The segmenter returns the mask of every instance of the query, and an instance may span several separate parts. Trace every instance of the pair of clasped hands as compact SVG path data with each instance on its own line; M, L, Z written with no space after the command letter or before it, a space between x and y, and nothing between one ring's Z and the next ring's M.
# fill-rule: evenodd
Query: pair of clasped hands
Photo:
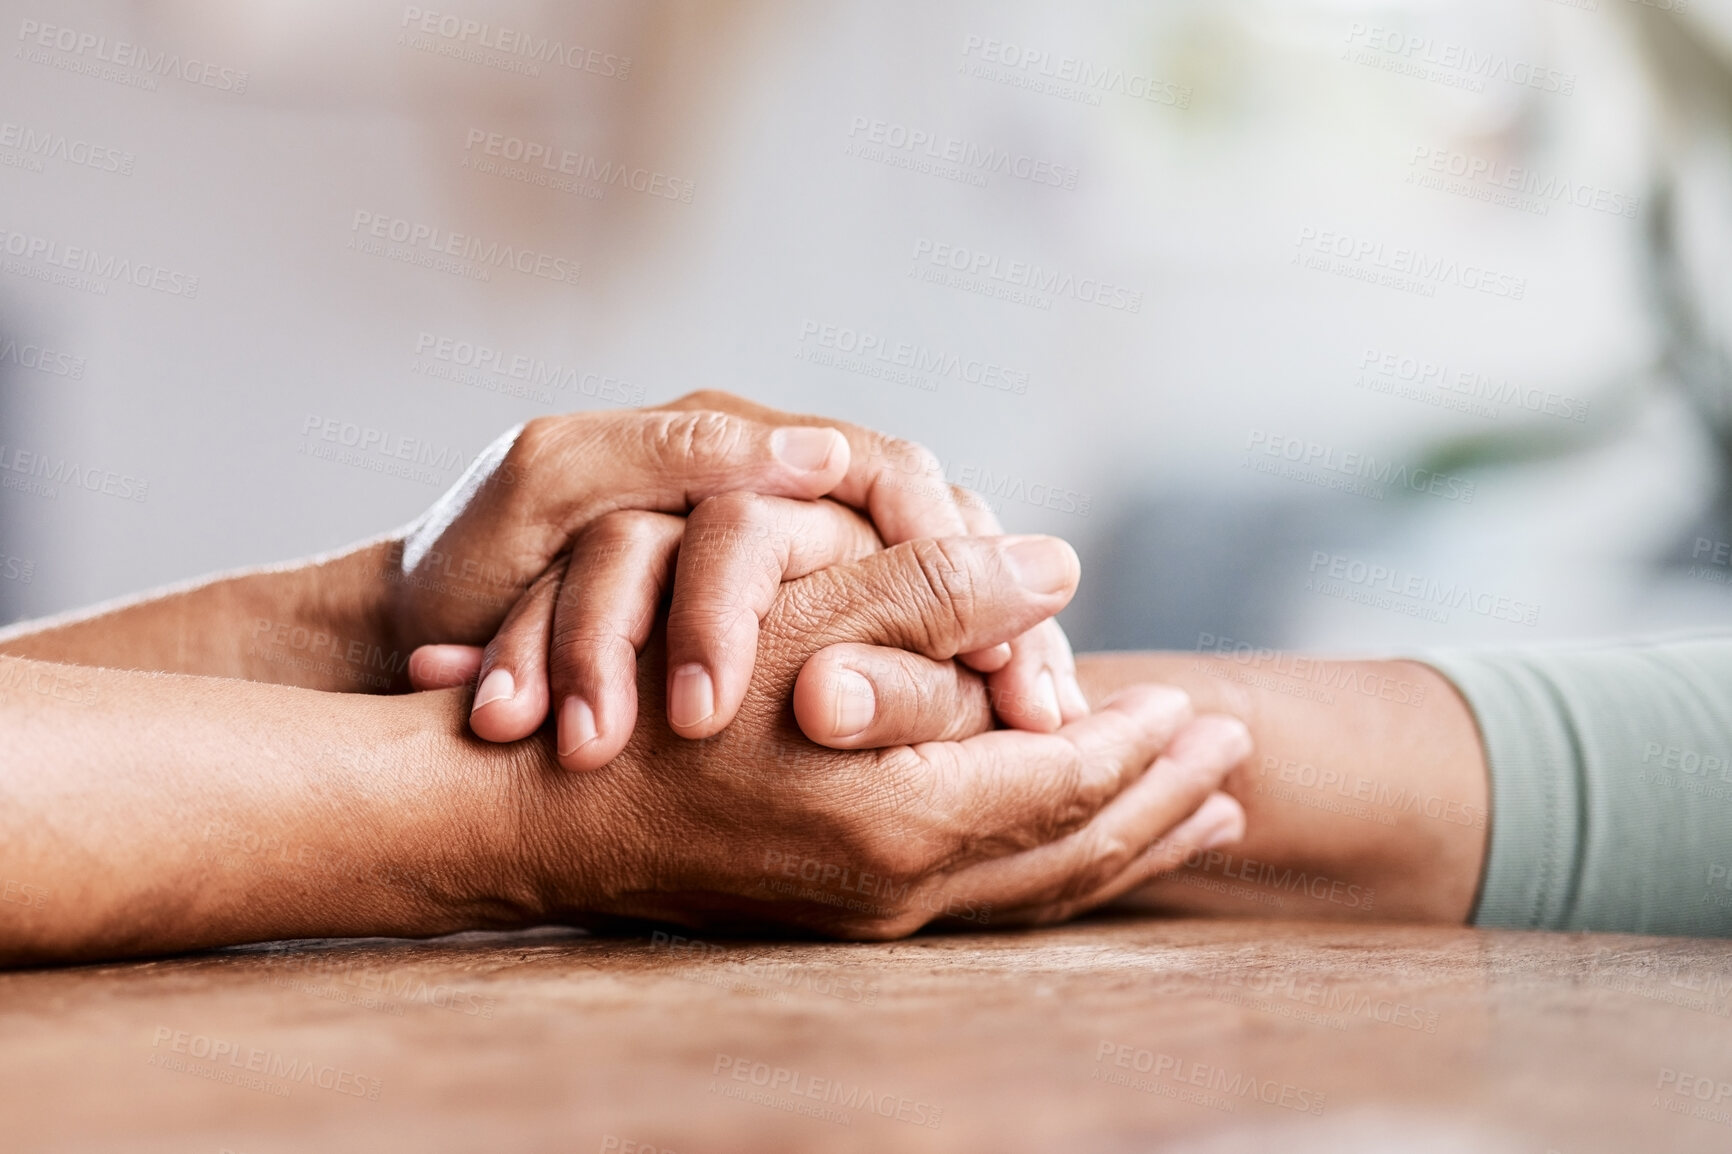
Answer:
M924 448L843 423L779 412L708 391L660 409L538 418L490 447L448 495L405 533L393 609L415 690L475 687L468 725L485 742L522 744L555 789L606 793L636 840L583 868L617 875L586 911L687 922L779 924L868 939L900 936L930 922L1024 924L1054 921L1112 900L1200 851L1243 836L1243 810L1217 787L1250 753L1248 730L1232 717L1194 716L1185 693L1163 685L1134 686L1091 709L1056 615L1075 594L1081 570L1073 549L1052 536L1006 536L979 498L944 482L938 461ZM638 858L655 861L654 879L627 877Z

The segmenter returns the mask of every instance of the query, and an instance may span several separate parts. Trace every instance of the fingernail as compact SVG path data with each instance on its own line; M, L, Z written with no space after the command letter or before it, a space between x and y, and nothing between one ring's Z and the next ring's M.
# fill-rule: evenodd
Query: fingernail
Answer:
M1201 849L1209 850L1218 848L1242 840L1244 831L1241 825L1236 821L1232 821L1223 824L1207 837L1202 843Z
M1211 715L1198 720L1208 726L1209 735L1217 744L1224 759L1229 759L1236 765L1250 755L1254 745L1250 730L1240 719L1226 715Z
M1048 721L1056 728L1063 723L1053 676L1049 669L1043 669L1037 676L1033 697L1033 701L1036 707L1043 715L1043 719Z
M472 707L472 712L496 701L509 699L515 696L515 685L513 675L505 668L494 668L479 684Z
M1077 716L1087 716L1090 712L1090 707L1086 696L1082 690L1074 671L1066 671L1059 679L1059 690L1063 704L1068 712Z
M851 669L838 672L832 684L834 699L834 737L839 739L852 738L865 730L875 717L876 707L875 693L872 683L865 677Z
M669 698L669 717L671 724L678 728L691 728L709 719L715 711L713 682L708 672L701 665L689 664L675 671Z
M1198 844L1205 850L1218 848L1224 845L1242 840L1245 832L1245 815L1241 806L1227 795L1216 793L1205 800L1201 815L1207 824L1198 839Z
M562 704L558 721L558 752L560 757L568 757L596 738L598 731L593 710L583 698L569 695Z
M836 450L840 434L831 429L821 427L792 426L775 429L770 438L773 454L786 465L800 471L819 471L825 468Z
M1057 538L1036 536L1009 539L1003 548L1002 555L1014 578L1023 588L1038 594L1055 594L1067 587L1073 576L1074 555L1070 547Z

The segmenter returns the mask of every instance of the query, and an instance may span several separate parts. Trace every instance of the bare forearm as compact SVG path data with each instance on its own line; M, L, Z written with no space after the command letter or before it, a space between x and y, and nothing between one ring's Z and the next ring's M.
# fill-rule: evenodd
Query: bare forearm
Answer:
M214 578L49 620L22 623L0 633L0 654L61 663L234 678L340 692L383 692L403 687L407 653L393 634L386 603L399 546L393 540L367 544L333 556Z
M149 954L284 937L390 934L421 936L494 922L507 912L488 890L512 824L510 751L474 749L460 733L463 705L456 692L377 699L231 681L71 667L0 658L0 730L7 734L0 776L0 965Z
M1179 685L1191 694L1198 710L1234 713L1250 726L1257 751L1226 787L1247 809L1247 837L1239 845L1205 855L1141 891L1131 900L1143 908L1334 919L1368 918L1460 923L1469 916L1484 860L1489 818L1486 768L1474 719L1449 683L1425 665L1393 661L1327 661L1290 655L1241 655L1240 659L1195 653L1095 654L1079 659L1079 677L1092 700L1134 681L1159 680Z

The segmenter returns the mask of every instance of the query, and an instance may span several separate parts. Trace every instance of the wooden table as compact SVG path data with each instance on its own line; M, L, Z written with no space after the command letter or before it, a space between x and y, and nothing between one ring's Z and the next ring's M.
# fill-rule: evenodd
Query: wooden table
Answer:
M209 1152L496 1152L1053 1151L1585 1151L1732 1151L1732 944L1693 940L1259 922L1099 920L1038 932L926 937L888 945L693 943L669 937L606 939L555 930L437 940L292 943L151 962L0 974L0 1149Z

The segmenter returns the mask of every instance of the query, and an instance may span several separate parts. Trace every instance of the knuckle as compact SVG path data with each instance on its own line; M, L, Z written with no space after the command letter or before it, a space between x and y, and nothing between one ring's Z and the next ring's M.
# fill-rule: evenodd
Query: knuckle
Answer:
M882 444L882 452L898 469L912 476L925 477L941 476L943 471L940 461L932 451L920 443L894 437L885 437Z
M918 758L911 750L897 749L878 754L870 771L859 773L847 787L829 790L820 806L823 824L830 828L862 871L900 882L926 876L944 856L943 847L935 843L936 828L930 819L931 801L928 778L914 767Z
M553 437L556 418L544 416L536 416L525 421L514 443L514 448L520 449L526 457L532 458L538 454L538 450L543 449Z
M1084 835L1081 847L1082 861L1061 883L1055 896L1055 901L1066 905L1081 901L1105 886L1118 876L1130 865L1136 854L1136 848L1119 837L1104 833Z
M1072 746L1049 778L1053 785L1054 804L1041 808L1045 819L1040 830L1041 844L1069 834L1085 826L1108 800L1109 788L1107 781L1093 769L1081 751Z
M685 394L672 402L667 407L685 409L725 410L743 403L742 399L723 390L711 389L699 389Z
M660 514L641 510L618 510L606 514L595 520L585 534L599 544L619 546L626 546L655 539Z
M739 447L745 432L743 423L726 413L710 410L696 410L663 414L649 425L647 432L651 440L651 448L658 459L698 470L712 468L726 461Z
M702 599L684 601L669 612L668 625L669 636L697 643L702 649L709 643L728 639L740 629L756 621L756 616L737 594L728 590L705 590ZM732 638L738 644L746 638Z
M762 624L763 633L768 646L790 659L801 660L834 639L836 614L844 603L828 570L782 584Z
M952 656L974 613L978 595L976 575L965 557L959 555L951 542L939 539L920 539L904 545L913 567L912 576L918 577L922 584L916 588L918 611L930 641L948 657Z
M777 507L767 498L747 491L731 491L703 500L689 517L686 533L688 542L708 550L725 551L768 548L776 538Z
M575 551L578 562L582 564L601 564L639 553L659 542L666 531L666 515L640 510L620 510L603 515L583 530ZM567 582L564 588L576 599L585 593L582 582Z
M587 628L558 633L549 642L549 668L554 674L574 676L593 672L605 674L615 672L626 662L635 668L636 651L628 639L616 632L602 628Z

